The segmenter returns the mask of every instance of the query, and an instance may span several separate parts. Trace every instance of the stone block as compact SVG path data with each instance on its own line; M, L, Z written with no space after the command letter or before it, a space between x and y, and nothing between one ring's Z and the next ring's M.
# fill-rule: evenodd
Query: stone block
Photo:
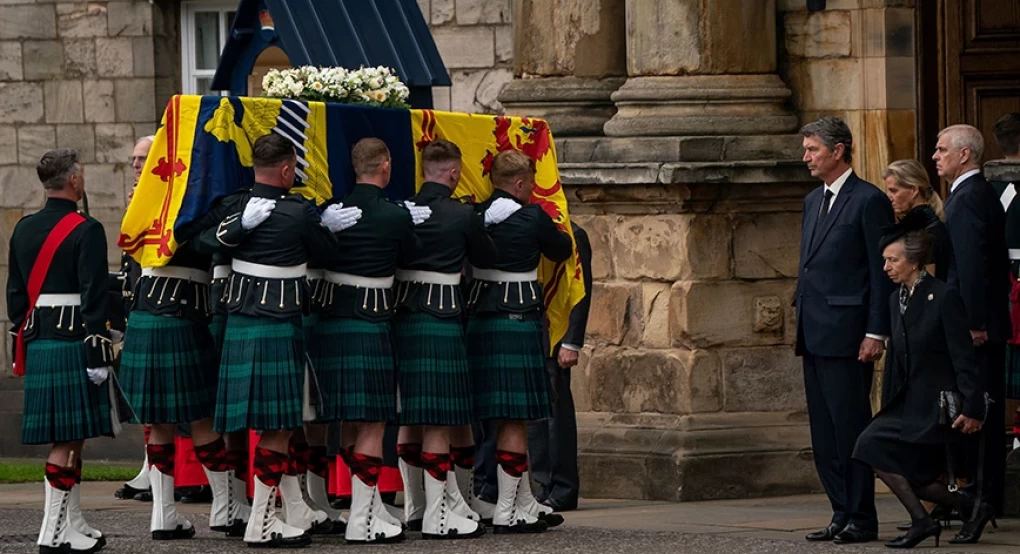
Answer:
M85 120L92 123L101 123L112 122L116 120L114 83L110 80L85 80L83 84L84 110Z
M510 0L455 0L456 20L458 25L497 24L510 23L511 17Z
M591 377L591 394L592 410L600 412L631 413L651 412L672 414L681 413L682 396L684 392L681 378L685 370L679 357L666 352L641 350L599 349L590 363Z
M13 233L15 226L24 214L24 211L19 209L8 209L0 209L0 237L3 237L0 241L0 257L5 263L9 258L9 240ZM0 308L4 309L4 313L6 313L6 294L4 295L4 305ZM2 272L7 275L7 270Z
M423 15L425 19L426 23L428 23L430 18L431 7L430 0L416 0L420 11Z
M0 19L0 39L15 39L19 38L40 39L51 39L57 37L56 14L53 4L41 4L39 5L15 5L3 7L3 13Z
M571 216L572 220L586 230L592 247L592 278L598 280L611 278L614 274L613 267L612 234L614 228L618 221L617 216L587 216L577 215Z
M108 2L108 36L147 36L152 34L153 13L151 4L147 2L123 1Z
M697 72L702 66L704 50L701 35L701 9L700 2L689 1L657 2L628 2L626 6L627 36L627 73L632 76L647 75L673 75Z
M770 160L800 160L803 154L802 145L802 137L798 135L742 136L726 137L726 142L724 150L724 160L729 161Z
M35 166L46 152L50 151L56 147L56 139L55 128L52 126L45 125L43 126L23 126L18 129L18 138L19 164L30 166Z
M95 129L95 138L96 160L102 164L109 164L126 163L130 161L135 139L134 127L130 124L96 124Z
M102 208L121 209L125 208L125 189L123 179L123 174L114 164L89 164L84 166L85 179L87 184L87 190L89 195L90 207Z
M90 124L76 124L72 125L58 125L56 128L56 143L58 148L72 148L78 151L80 160L85 164L94 163L96 156L96 143L94 126Z
M806 11L807 5L803 0L777 0L777 11L780 12ZM859 9L861 0L827 0L826 9L839 10Z
M652 279L661 280L726 278L730 272L730 248L732 229L725 217L713 215L657 215L624 218L616 228L613 239L619 276L630 279Z
M642 304L643 324L641 345L646 348L670 348L671 338L669 324L670 285L663 283L643 283L641 296Z
M96 44L95 40L87 39L81 39L77 40L64 40L64 78L76 78L93 77L97 72L96 49Z
M827 10L820 12L792 12L784 15L783 20L785 31L785 50L790 56L813 58L843 57L851 54L851 11Z
M489 27L459 28L450 27L433 29L432 34L445 65L448 69L491 68L495 63L494 36L493 29Z
M587 329L587 335L596 341L617 345L622 344L631 330L632 312L639 309L641 289L635 285L607 284L596 283L593 287L591 307Z
M679 149L680 139L676 137L569 137L555 140L560 163L617 163L657 161L680 161Z
M151 77L155 76L155 52L153 40L148 37L137 37L132 39L133 63L133 72L135 77Z
M155 86L152 79L132 79L128 80L119 80L114 82L114 93L116 112L116 120L120 122L150 122L156 120L155 103Z
M512 28L510 25L500 26L495 28L495 57L497 63L508 62L513 61L513 41Z
M15 164L18 162L18 154L17 129L13 126L4 125L0 127L0 165Z
M591 411L590 376L589 364L596 348L589 345L584 347L579 354L578 365L571 370L571 381L570 385L572 398L574 402L575 410L579 412Z
M0 208L20 208L29 209L42 207L44 200L44 194L35 171L35 166L14 165L0 167Z
M754 348L727 350L721 351L725 395L724 402L725 411L732 412L805 411L806 407L801 363L790 346L777 347Z
M61 37L68 38L102 37L107 35L107 2L87 2L61 3L56 5L58 30Z
M507 69L493 69L476 71L460 71L452 73L451 110L472 113L503 114L503 107L497 98L502 88L513 80L512 72Z
M810 59L791 64L789 70L789 84L793 94L795 105L801 110L852 110L861 109L864 105L862 59L839 58L841 59Z
M689 348L705 348L713 346L756 346L792 344L796 336L794 309L789 305L796 285L792 279L751 282L726 281L720 282L700 282L682 281L673 285L671 307L671 334L674 346L681 346ZM768 317L755 317L758 310L769 305L772 301L757 301L771 297L779 298L784 311L782 328L773 332L754 332L756 318L760 321Z
M79 123L84 122L83 109L83 90L81 81L47 81L44 85L46 109L46 122L51 123Z
M432 87L433 102L435 110L446 111L451 111L451 87Z
M20 42L12 41L0 42L0 81L19 81L23 79L22 46Z
M102 38L96 40L97 54L97 70L99 75L105 77L131 77L134 73L133 51L134 45L132 38Z
M34 123L41 122L44 117L44 101L43 86L37 83L0 83L0 123Z
M787 212L785 213L762 213L741 215L736 218L733 238L734 264L735 277L743 279L758 279L784 277L794 277L798 275L799 254L801 231L801 214Z
M724 137L692 137L690 138L681 138L679 146L680 150L679 161L684 162L706 162L721 161L723 156L725 141Z
M784 318L784 312L781 299L775 296L766 296L754 298L754 318L753 331L756 333L774 333L781 332L783 328Z
M23 46L24 68L24 76L26 80L33 80L56 79L62 78L64 71L63 63L64 59L63 45L57 41L25 41Z
M456 14L455 0L432 0L431 5L431 25L435 26L442 25L451 21L455 18Z

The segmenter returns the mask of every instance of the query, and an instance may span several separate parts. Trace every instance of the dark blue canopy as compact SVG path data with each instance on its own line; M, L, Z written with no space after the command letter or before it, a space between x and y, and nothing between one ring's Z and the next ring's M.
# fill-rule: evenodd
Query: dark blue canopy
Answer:
M285 52L293 66L309 65L355 69L364 66L390 66L411 90L412 107L431 107L431 86L451 86L451 81L425 20L415 0L242 0L232 25L231 31L212 84L213 90L228 90L233 94L247 94L247 80L260 53L270 46L277 46ZM272 22L260 17L267 10ZM427 105L421 105L427 96Z

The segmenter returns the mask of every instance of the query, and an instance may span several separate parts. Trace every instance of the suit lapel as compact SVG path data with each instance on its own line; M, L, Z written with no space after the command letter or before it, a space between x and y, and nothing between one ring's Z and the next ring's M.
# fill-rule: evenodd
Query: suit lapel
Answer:
M841 212L848 202L853 191L856 186L857 179L855 174L851 173L836 197L833 204L830 208L829 212L822 225L817 237L812 236L809 258L816 252L839 217Z

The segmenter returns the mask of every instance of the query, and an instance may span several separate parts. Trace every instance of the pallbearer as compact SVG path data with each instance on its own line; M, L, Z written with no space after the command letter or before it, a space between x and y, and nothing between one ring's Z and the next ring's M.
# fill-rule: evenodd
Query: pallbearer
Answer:
M262 431L254 462L255 488L252 512L244 535L250 546L302 546L312 541L304 529L285 524L275 515L276 496L288 458L288 445L293 430L301 427L305 363L301 318L309 300L306 288L306 264L311 256L326 264L335 260L338 254L336 239L309 201L289 191L294 182L297 160L294 146L282 136L271 134L254 141L253 154L256 182L250 191L235 200L218 233L228 231L251 200L276 202L273 212L265 222L242 238L232 249L232 271L226 286L228 315L221 359L214 428L221 434L252 429ZM282 488L283 502L301 501L301 488ZM339 215L340 207L325 213ZM346 224L357 221L353 216Z
M540 206L528 203L534 186L535 163L526 155L514 149L498 153L493 162L490 177L495 188L492 196L476 208L483 213L505 199L514 202L520 209L489 230L499 252L496 262L476 266L473 270L474 281L469 294L469 320L467 332L467 345L473 383L476 416L481 420L499 420L496 459L499 493L492 521L496 533L538 532L563 521L561 516L542 513L552 511L540 506L531 493L527 469L527 421L550 418L549 384L544 365L546 353L543 337L544 311L542 286L536 277L541 255L555 262L566 260L572 254L572 241Z
M83 441L111 433L109 374L113 358L108 325L107 246L104 229L98 221L77 213L77 204L85 190L84 172L76 150L60 149L45 153L36 170L48 198L43 210L19 220L10 240L7 298L8 316L13 324L15 375L24 375L24 411L22 421L22 443L32 445L52 444L45 468L45 496L44 517L37 543L42 553L95 552L105 544L105 537L85 523L78 504Z

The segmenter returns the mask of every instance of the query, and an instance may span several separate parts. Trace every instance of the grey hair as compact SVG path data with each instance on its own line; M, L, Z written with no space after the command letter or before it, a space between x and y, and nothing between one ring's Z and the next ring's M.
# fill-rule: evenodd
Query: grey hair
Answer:
M824 117L818 120L803 126L800 131L802 137L814 137L818 139L829 149L834 151L838 144L842 144L846 147L842 159L846 163L852 162L853 142L852 134L848 126L841 118L831 117Z
M155 135L149 135L142 137L136 141L135 146L145 141L154 142L155 140Z
M964 124L958 124L947 127L938 134L938 138L948 135L953 148L958 151L966 148L971 151L972 162L980 164L983 158L984 148L984 140L980 131L976 128L972 126Z
M908 232L894 242L903 244L904 248L905 257L908 262L919 266L923 266L929 263L933 247L934 240L931 232L926 229L920 229Z
M70 176L75 172L80 164L78 152L73 149L62 148L50 151L43 155L36 168L37 175L46 190L59 191L64 189Z

